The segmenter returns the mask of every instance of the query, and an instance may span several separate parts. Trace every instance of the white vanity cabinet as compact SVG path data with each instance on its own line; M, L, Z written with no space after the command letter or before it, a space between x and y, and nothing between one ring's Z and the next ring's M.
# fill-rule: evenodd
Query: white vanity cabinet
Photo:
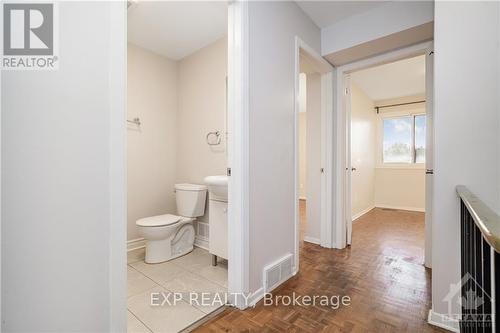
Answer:
M209 251L212 256L212 264L217 266L217 256L226 259L228 258L228 176L223 175L205 177L204 182L207 184L209 193Z
M228 203L226 202L211 199L209 202L209 252L213 255L226 259L228 258L227 251L228 253L228 222L227 224L228 217L227 213L228 209Z

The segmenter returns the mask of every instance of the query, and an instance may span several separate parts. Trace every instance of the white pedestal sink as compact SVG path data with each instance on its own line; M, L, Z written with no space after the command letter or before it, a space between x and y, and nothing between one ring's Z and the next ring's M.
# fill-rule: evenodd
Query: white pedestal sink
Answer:
M224 175L220 175L216 176L209 176L204 178L204 181L208 188L209 194L209 251L212 255L212 265L217 265L217 256L226 259L228 258L227 252L228 244L228 235L227 231L228 227L228 218L227 214L228 208L228 177Z
M208 187L209 195L211 200L216 200L226 202L228 201L228 176L224 175L218 175L214 176L208 176L204 178L204 182Z

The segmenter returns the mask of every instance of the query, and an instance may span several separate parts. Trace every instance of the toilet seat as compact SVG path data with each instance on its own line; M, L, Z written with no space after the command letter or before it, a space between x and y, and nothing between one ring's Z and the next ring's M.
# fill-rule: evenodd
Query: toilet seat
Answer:
M172 226L176 224L180 221L181 221L182 217L180 216L169 214L163 214L165 215L161 215L144 218L137 220L136 224L137 226L146 227L155 227Z

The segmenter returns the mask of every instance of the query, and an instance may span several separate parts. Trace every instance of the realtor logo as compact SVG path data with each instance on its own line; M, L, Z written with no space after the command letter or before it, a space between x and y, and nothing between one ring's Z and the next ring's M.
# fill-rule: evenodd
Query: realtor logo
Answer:
M56 52L56 35L57 29L55 13L55 4L51 3L32 3L16 2L16 3L3 3L3 40L2 44L3 48L2 69L20 69L24 70L29 69L56 69L57 62L58 58Z
M53 55L53 4L5 4L3 16L5 24L4 29L4 55Z
M490 295L482 287L469 273L466 273L458 283L450 285L450 290L443 300L444 302L448 303L448 312L445 317L444 320L460 321L462 326L465 327L472 325L476 325L476 327L490 327L493 320L493 317L491 309L492 299ZM462 309L461 313L455 313L453 310L454 304L460 306ZM490 304L487 308L486 303ZM462 296L462 291L464 292Z

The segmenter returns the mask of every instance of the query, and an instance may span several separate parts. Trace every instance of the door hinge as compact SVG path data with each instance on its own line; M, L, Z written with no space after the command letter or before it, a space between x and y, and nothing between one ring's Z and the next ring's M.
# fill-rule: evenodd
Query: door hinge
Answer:
M231 169L229 166L226 170L226 174L227 176L231 176Z
M347 94L348 96L349 91L348 88L345 88L344 92L346 96Z
M426 169L426 174L430 174L433 175L434 174L434 170L432 169Z

